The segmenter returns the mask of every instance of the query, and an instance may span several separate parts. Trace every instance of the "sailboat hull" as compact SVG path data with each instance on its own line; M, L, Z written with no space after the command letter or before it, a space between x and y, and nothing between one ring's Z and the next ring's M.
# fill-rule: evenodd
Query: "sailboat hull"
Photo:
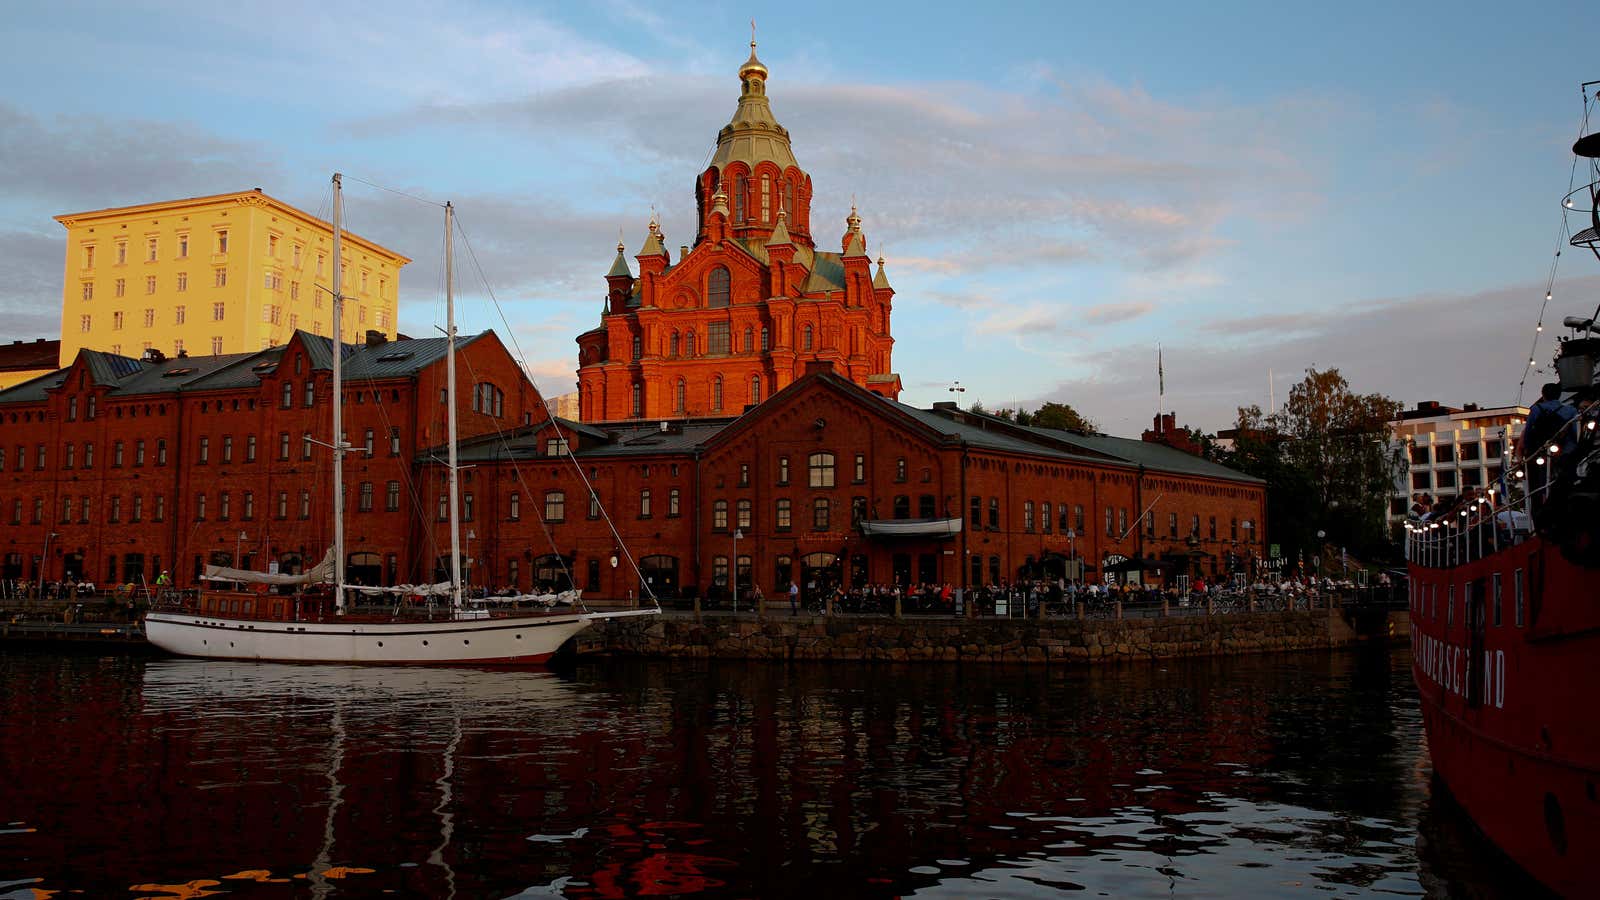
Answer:
M372 622L350 621L290 622L241 619L176 612L150 612L144 620L148 641L166 652L182 656L227 659L396 665L481 664L533 665L545 662L570 638L588 626L594 618L615 615L582 613L426 622Z

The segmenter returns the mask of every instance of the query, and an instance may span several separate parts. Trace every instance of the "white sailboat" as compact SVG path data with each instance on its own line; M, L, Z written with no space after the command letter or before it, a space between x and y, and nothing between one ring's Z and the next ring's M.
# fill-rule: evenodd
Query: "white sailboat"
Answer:
M157 607L146 614L144 626L150 643L179 656L295 662L386 664L536 664L548 660L566 641L597 619L657 614L660 608L614 611L552 610L557 599L579 600L578 591L561 597L528 597L546 608L535 611L467 605L462 594L457 441L455 329L453 291L453 207L446 203L445 281L446 295L449 526L451 542L450 580L447 584L359 590L399 595L450 596L448 611L420 616L401 607L382 613L351 611L346 604L343 489L331 490L334 513L334 544L322 563L301 575L270 574L207 566L207 580L256 585L259 592L203 591L195 607ZM332 484L342 486L342 456L349 448L342 430L342 342L335 333L332 357ZM336 332L342 322L342 183L338 173L333 176L332 314ZM297 593L291 597L265 592L272 586L292 586L297 590L331 580L333 584L331 607L328 598Z

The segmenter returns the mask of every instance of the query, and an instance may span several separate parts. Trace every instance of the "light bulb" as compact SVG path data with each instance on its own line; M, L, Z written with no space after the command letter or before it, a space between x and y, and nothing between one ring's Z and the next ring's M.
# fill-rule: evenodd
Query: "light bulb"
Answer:
M1564 205L1568 208L1573 208L1573 201L1569 198L1564 201Z
M1595 420L1591 420L1585 424L1588 430L1595 430L1597 424Z
M1541 456L1541 457L1536 458L1535 463L1536 465L1543 466L1545 463L1545 458Z
M1536 326L1536 332L1542 332L1542 324L1540 324Z
M1557 455L1559 452L1559 446L1553 446L1548 450L1551 456Z
M1548 300L1552 299L1552 292L1547 291L1546 298L1544 299Z

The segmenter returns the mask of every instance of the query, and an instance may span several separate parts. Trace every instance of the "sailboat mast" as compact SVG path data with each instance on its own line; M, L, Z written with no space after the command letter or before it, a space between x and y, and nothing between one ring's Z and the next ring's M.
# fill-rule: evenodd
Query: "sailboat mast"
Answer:
M336 172L333 176L332 303L333 337L332 344L332 465L336 612L341 615L345 613L345 595L346 563L343 515L344 511L344 485L342 475L342 460L344 449L342 414L342 251L341 241L342 225L342 175Z
M457 384L455 350L456 331L453 298L453 206L448 201L445 206L445 269L447 354L446 359L447 387L447 418L449 509L449 520L451 551L451 591L453 607L458 610L462 607L457 430Z

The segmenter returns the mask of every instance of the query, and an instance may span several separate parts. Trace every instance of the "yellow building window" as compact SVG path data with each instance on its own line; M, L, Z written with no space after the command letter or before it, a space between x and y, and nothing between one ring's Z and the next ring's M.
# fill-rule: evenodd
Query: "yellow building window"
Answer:
M147 242L147 261L153 262L156 261L158 252L158 238L149 238Z
M80 318L80 331L86 333L91 330L92 320L90 315L82 315Z
M117 297L123 297L125 294L125 279L119 278L114 281L114 295Z
M89 301L93 299L93 288L94 286L92 282L84 282L81 287L82 300Z
M146 308L144 311L143 321L144 327L154 327L155 310L152 308Z
M228 252L228 230L220 230L216 233L217 243L217 253L224 254Z
M118 331L122 330L124 320L122 311L115 311L113 314L113 329Z
M175 324L181 325L186 323L186 307L182 305L174 307L175 319Z
M221 302L215 302L213 305L213 321L223 321L225 318L225 304Z
M146 294L155 294L157 282L156 276L147 276L146 283Z
M221 355L223 352L223 338L219 337L212 337L212 355Z
M116 265L122 265L126 264L127 249L127 245L125 241L118 241L116 244Z
M187 233L178 235L178 258L188 258L189 242L189 237Z
M279 239L278 235L268 235L268 255L275 257L277 254Z
M93 268L95 256L95 247L92 245L85 245L83 248L83 268Z
M214 277L216 287L225 287L227 283L227 270L224 268L219 268L215 270Z
M184 292L187 288L187 273L181 272L177 274L176 281L176 290L179 292Z

